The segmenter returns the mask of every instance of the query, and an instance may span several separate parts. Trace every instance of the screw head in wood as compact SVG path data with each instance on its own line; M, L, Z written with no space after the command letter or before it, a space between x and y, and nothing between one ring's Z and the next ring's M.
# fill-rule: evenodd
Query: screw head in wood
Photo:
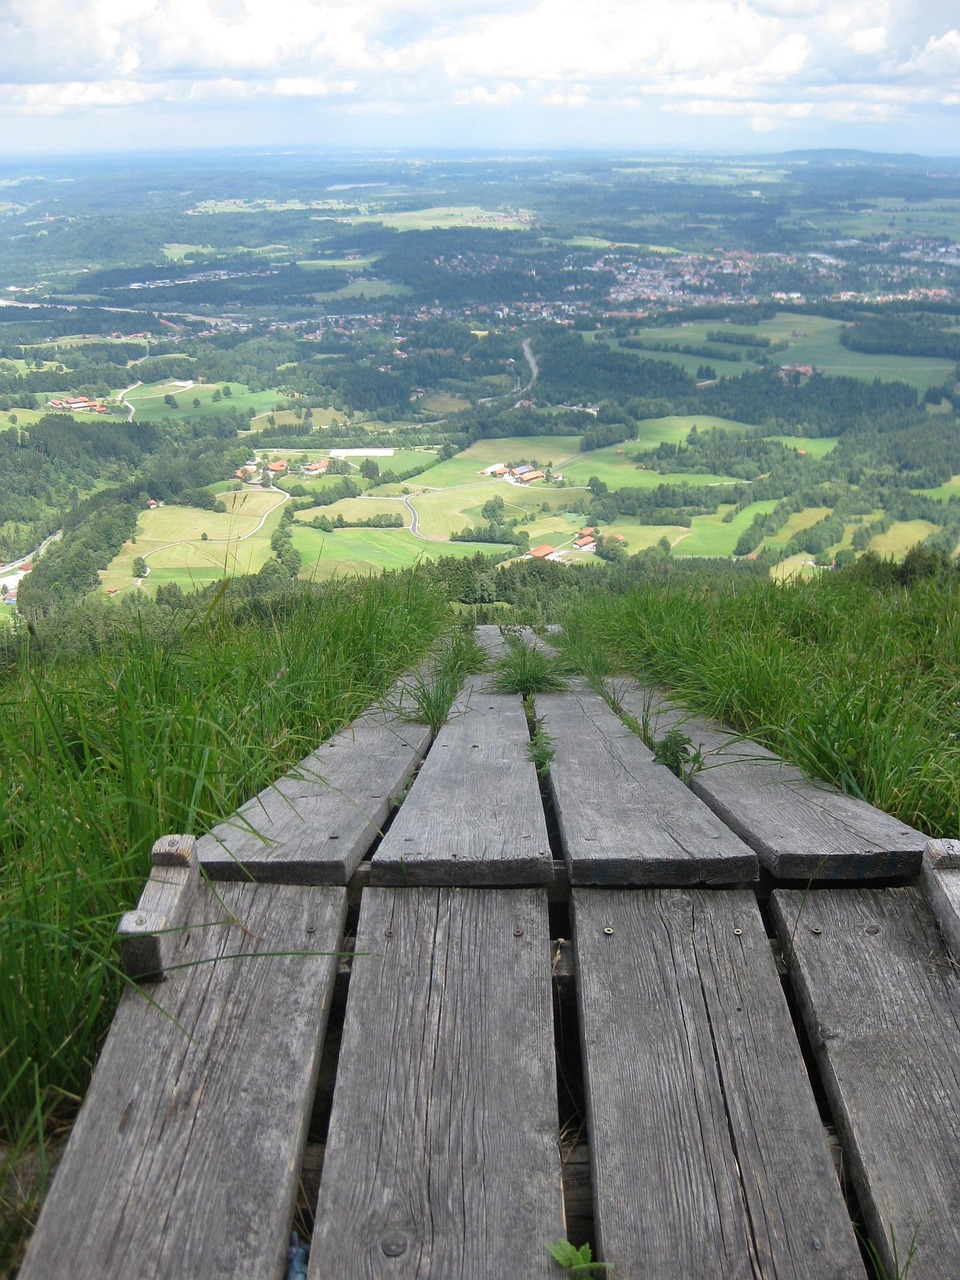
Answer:
M866 935L876 935L880 933L880 926L876 924L871 924L866 927L864 931Z
M400 1257L406 1252L408 1245L408 1238L401 1232L397 1231L388 1234L381 1238L380 1243L381 1252L388 1257Z
M603 928L603 933L608 936L612 936L614 933L614 928L610 926L607 926Z
M742 935L742 929L738 927L733 929L734 935L738 937Z
M811 933L815 935L819 935L822 933L822 929L819 925L811 926Z

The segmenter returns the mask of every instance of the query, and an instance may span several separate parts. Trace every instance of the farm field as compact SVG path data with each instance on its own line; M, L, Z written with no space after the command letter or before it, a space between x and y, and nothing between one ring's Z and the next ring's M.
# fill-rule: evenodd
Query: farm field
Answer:
M688 484L692 487L708 485L740 483L732 477L711 474L663 473L637 466L632 455L637 452L633 442L627 442L623 445L595 450L563 463L564 482L585 487L590 478L595 476L611 489L626 487L651 489L663 484Z
M676 538L674 553L679 556L727 556L732 555L738 539L757 514L769 512L777 505L774 499L754 503L740 511L728 524L723 522L723 514L731 508L725 504L714 514L693 517L691 529L680 528L675 536L671 531L671 543Z
M954 362L944 359L861 353L849 350L840 343L839 334L844 326L842 322L815 315L780 313L772 319L747 327L735 324L728 327L733 334L740 332L769 338L772 343L785 342L786 349L772 352L762 348L731 345L731 351L739 352L742 358L739 362L670 353L636 353L667 359L693 369L704 362L714 367L719 375L734 376L751 370L754 356L766 354L774 364L812 364L817 371L831 375L906 382L922 393L931 387L941 385L954 370ZM637 336L645 340L694 345L722 346L708 339L708 332L725 328L721 321L689 322L671 327L642 330Z
M170 418L176 420L217 415L232 406L247 414L252 407L258 414L270 412L276 404L277 394L275 390L253 392L239 384L207 383L184 386L178 381L170 380L156 383L143 384L126 393L125 400L134 407L136 419ZM169 393L177 402L175 407L165 403L164 398ZM230 397L223 397L224 385L230 385ZM219 389L222 400L214 401L213 396ZM135 370L131 370L131 383L134 379ZM195 399L199 401L198 407L192 403ZM113 391L115 397L122 388Z
M487 553L502 549L480 544L427 542L413 536L407 530L345 529L329 534L295 523L293 535L294 545L303 558L301 578L321 579L354 574L364 576L386 569L398 569L410 566L424 559L434 559L444 556L467 557L480 551Z
M763 539L763 546L778 549L786 546L794 534L809 528L830 514L830 507L814 507L805 509L791 515L783 526L778 532Z
M579 453L579 436L530 436L526 437L507 437L479 440L452 458L438 464L410 483L422 487L444 487L454 484L471 483L488 478L477 475L481 470L497 463L536 458L541 465L551 459L556 470ZM495 481L503 490L508 487L501 481Z
M226 514L179 506L165 506L143 512L139 518L136 544L128 541L101 576L102 589L121 596L137 589L133 573L133 562L138 557L144 557L150 570L142 588L152 594L158 585L175 582L184 587L204 584L228 574L256 573L270 555L270 538L279 521L279 512L286 499L278 492L246 490L219 495L228 507Z
M901 559L908 550L937 530L937 526L925 520L897 521L885 533L876 535L871 541L869 549L884 557L894 556Z
M952 497L960 498L960 476L954 476L944 484L935 488L924 489L917 491L936 499L943 501L947 501Z
M399 231L448 229L465 227L515 231L527 229L533 222L532 216L521 211L488 210L478 206L437 206L421 210L393 212L373 212L346 217L345 221L358 224L376 222Z
M823 458L835 449L840 437L809 437L772 435L764 438L773 441L778 442L790 448L794 448L816 460Z

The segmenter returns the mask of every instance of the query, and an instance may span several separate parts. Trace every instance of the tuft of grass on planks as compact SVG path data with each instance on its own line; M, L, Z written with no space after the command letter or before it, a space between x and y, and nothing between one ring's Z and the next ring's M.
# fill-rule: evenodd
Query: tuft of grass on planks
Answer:
M541 647L527 644L519 637L507 634L508 651L494 663L493 686L498 693L519 694L525 697L538 693L562 692L569 686L570 669L565 659Z
M437 654L405 680L399 691L396 710L412 721L426 723L435 735L445 722L467 676L482 670L486 662L486 653L478 643L471 629L459 629L452 634Z

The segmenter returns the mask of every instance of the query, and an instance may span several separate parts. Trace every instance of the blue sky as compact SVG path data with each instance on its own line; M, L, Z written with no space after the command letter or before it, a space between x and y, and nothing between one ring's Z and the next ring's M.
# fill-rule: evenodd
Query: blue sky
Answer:
M491 0L2 0L0 16L0 150L9 153L236 145L678 148L724 151L773 151L808 145L960 155L960 2L954 0Z

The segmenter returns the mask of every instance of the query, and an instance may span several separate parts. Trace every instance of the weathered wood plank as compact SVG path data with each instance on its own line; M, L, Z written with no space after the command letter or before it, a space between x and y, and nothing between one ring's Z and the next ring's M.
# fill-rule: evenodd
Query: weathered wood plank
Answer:
M960 840L930 840L924 853L919 883L935 916L945 941L955 961L960 962Z
M225 884L218 895L203 887L188 926L179 936L179 968L146 994L134 987L124 993L82 1109L42 1213L21 1274L23 1280L109 1280L227 1276L255 1280L280 1275L288 1241L300 1158L306 1133L345 912L345 889Z
M665 767L654 763L652 754L597 695L583 690L567 694L537 695L536 712L554 752L550 767L550 786L571 884L651 885L742 882L758 878L757 856Z
M151 872L135 910L124 914L118 926L118 941L123 971L129 977L144 981L162 981L166 970L174 960L178 933L193 911L200 882L195 840L192 836L174 834L159 839L153 846Z
M624 892L578 889L573 892L574 927L598 1238L603 1258L629 1280L701 1280L705 1277L863 1278L862 1264L754 895L744 891L660 890Z
M705 765L691 776L690 788L759 855L761 864L780 879L849 880L915 875L919 869L925 837L889 815L860 800L805 777L800 771L753 741L740 738L683 711L653 693L634 689L624 694L624 708L639 720L647 719L655 735L679 726L702 751Z
M520 697L482 693L469 686L438 736L415 782L372 860L371 884L496 885L548 883L553 877L553 863L535 768L528 756L529 734Z
M809 893L778 891L772 896L782 944L790 962L790 972L844 1146L846 1160L874 1242L890 1275L894 1273L893 1241L902 1267L915 1236L917 1252L909 1270L910 1280L942 1280L956 1273L960 1249L960 978L944 950L934 922L920 892L912 887L893 890L823 890Z
M374 889L364 895L311 1254L309 1278L386 1276L422 1280L501 1280L505 1277L548 1278L555 1272L546 1245L563 1233L546 900L536 890Z
M413 724L374 708L321 746L284 777L258 795L199 841L197 855L210 878L313 884L345 884L379 834L394 805L426 751L431 735L426 725Z

